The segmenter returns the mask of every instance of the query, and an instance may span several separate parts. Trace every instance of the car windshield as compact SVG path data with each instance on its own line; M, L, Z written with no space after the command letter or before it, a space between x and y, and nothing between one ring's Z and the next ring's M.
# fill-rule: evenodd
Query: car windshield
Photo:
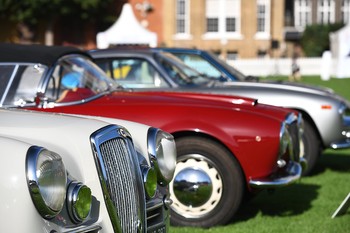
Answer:
M240 81L244 81L246 78L246 76L242 73L233 67L223 60L219 58L219 57L214 54L210 52L207 52L208 55L214 60L222 66L233 75Z
M0 65L0 89L2 94L1 101L1 106L17 106L34 105L37 96L44 99L50 103L63 103L68 102L81 101L117 88L117 84L110 80L103 71L86 57L79 55L69 55L61 58L54 67L50 68L44 65L27 63L25 64L12 64Z
M170 53L162 52L163 53L158 53L155 57L158 62L172 79L176 83L181 86L195 85L196 86L205 85L209 83L212 79L200 73L188 66L184 63L178 58Z

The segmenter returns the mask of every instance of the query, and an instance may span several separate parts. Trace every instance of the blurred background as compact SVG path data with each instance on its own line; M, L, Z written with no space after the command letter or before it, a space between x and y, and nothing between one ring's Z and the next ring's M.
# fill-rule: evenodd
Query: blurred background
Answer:
M170 47L183 47L210 50L240 70L247 75L267 76L272 75L290 75L293 59L297 61L302 75L319 75L326 79L333 76L339 78L350 77L350 72L343 68L349 64L350 44L350 30L347 26L350 16L350 0L128 0L24 0L18 1L0 0L0 41L4 42L27 43L39 43L49 45L71 45L86 49L99 48L98 33L102 39L104 32L111 30L108 36L118 38L117 43L109 43L109 47L127 45ZM121 38L154 38L150 40L133 42L128 39L123 41ZM121 21L124 4L130 5L124 13L125 19ZM137 21L138 25L127 23L122 24L118 21L131 22L134 17ZM138 34L139 27L143 28L145 34Z

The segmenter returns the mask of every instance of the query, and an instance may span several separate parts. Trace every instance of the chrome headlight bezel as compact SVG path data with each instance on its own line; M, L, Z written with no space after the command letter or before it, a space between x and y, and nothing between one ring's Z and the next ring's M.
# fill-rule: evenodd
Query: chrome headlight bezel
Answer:
M343 121L343 125L346 126L350 126L350 109L346 103L342 102L339 107L338 110L338 112L341 116Z
M67 173L63 162L61 156L54 152L48 150L42 147L33 146L28 149L26 159L26 172L29 191L35 206L42 217L48 219L55 217L59 213L60 213L64 205L66 197Z
M148 138L147 136L148 144L148 153L151 161L157 173L157 180L160 185L165 186L169 184L173 177L175 171L176 163L176 148L174 138L172 135L157 128L151 127L148 131Z
M87 186L81 183L82 182L73 181L69 184L67 192L67 209L70 216L72 220L76 223L80 223L87 219L90 213L92 205L92 196L91 189Z

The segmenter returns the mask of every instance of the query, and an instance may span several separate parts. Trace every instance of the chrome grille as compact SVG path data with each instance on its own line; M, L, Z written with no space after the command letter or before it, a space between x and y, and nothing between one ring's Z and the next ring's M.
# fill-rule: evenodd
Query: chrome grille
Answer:
M114 126L108 126L93 134L91 138L95 152L95 158L100 174L101 183L106 199L107 208L111 218L113 218L114 212L117 212L118 220L115 224L120 221L121 228L122 232L141 232L145 227L145 206L144 193L142 187L142 179L137 158L137 155L134 149L129 135L125 129ZM112 207L107 203L112 202Z
M297 123L297 121L292 121L294 122L290 123L288 129L290 133L292 139L293 149L293 155L294 161L299 161L300 148L300 144L299 139L300 141L299 134L299 129Z
M302 116L297 116L294 114L290 114L287 118L285 122L287 126L287 128L291 137L293 149L293 154L291 155L294 161L299 161L300 155L300 140L302 140L299 127L301 127L300 123L297 121L301 120L297 118Z

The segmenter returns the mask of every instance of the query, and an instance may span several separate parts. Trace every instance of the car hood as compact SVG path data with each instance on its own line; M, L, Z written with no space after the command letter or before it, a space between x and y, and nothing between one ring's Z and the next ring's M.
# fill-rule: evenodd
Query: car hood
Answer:
M84 177L83 173L87 174L90 173L89 169L75 169L77 168L86 166L86 168L96 167L92 157L86 156L92 153L91 150L91 145L89 140L91 133L106 126L106 122L78 117L65 116L56 114L52 114L13 109L9 110L0 109L0 114L0 136L10 138L30 144L34 145L43 146L50 150L60 154L64 158L66 167L76 179L81 179Z
M334 91L332 89L328 88L321 87L304 84L298 83L279 82L275 81L276 82L227 82L216 84L215 87L253 87L257 89L281 90L282 90L294 92L302 92L311 94L322 95L335 95Z
M244 107L249 106L249 107L257 105L257 99L248 97L244 97L232 95L223 94L217 93L219 94L195 92L191 89L184 89L180 91L173 89L157 89L151 90L133 89L127 89L121 90L113 91L107 94L106 93L103 101L110 101L122 101L123 103L136 104L144 104L156 106L173 104L171 105L184 105L211 106L215 104L219 107L232 107L237 106Z
M221 94L198 93L194 92L163 91L141 91L139 90L134 92L130 91L116 91L95 100L89 103L90 107L99 108L99 105L109 106L116 105L126 105L135 108L147 106L149 109L167 107L179 108L186 107L190 107L194 113L196 108L206 108L215 110L219 108L232 110L235 111L244 111L263 116L280 120L284 120L287 114L293 110L258 103L256 99L244 97Z
M339 95L335 93L332 89L310 85L298 83L278 82L216 82L213 86L209 87L202 87L197 89L196 91L202 92L221 93L238 95L242 95L247 97L260 99L264 96L273 94L275 96L281 95L288 96L309 96L326 98L330 98L346 103L350 107L350 103L346 99Z

